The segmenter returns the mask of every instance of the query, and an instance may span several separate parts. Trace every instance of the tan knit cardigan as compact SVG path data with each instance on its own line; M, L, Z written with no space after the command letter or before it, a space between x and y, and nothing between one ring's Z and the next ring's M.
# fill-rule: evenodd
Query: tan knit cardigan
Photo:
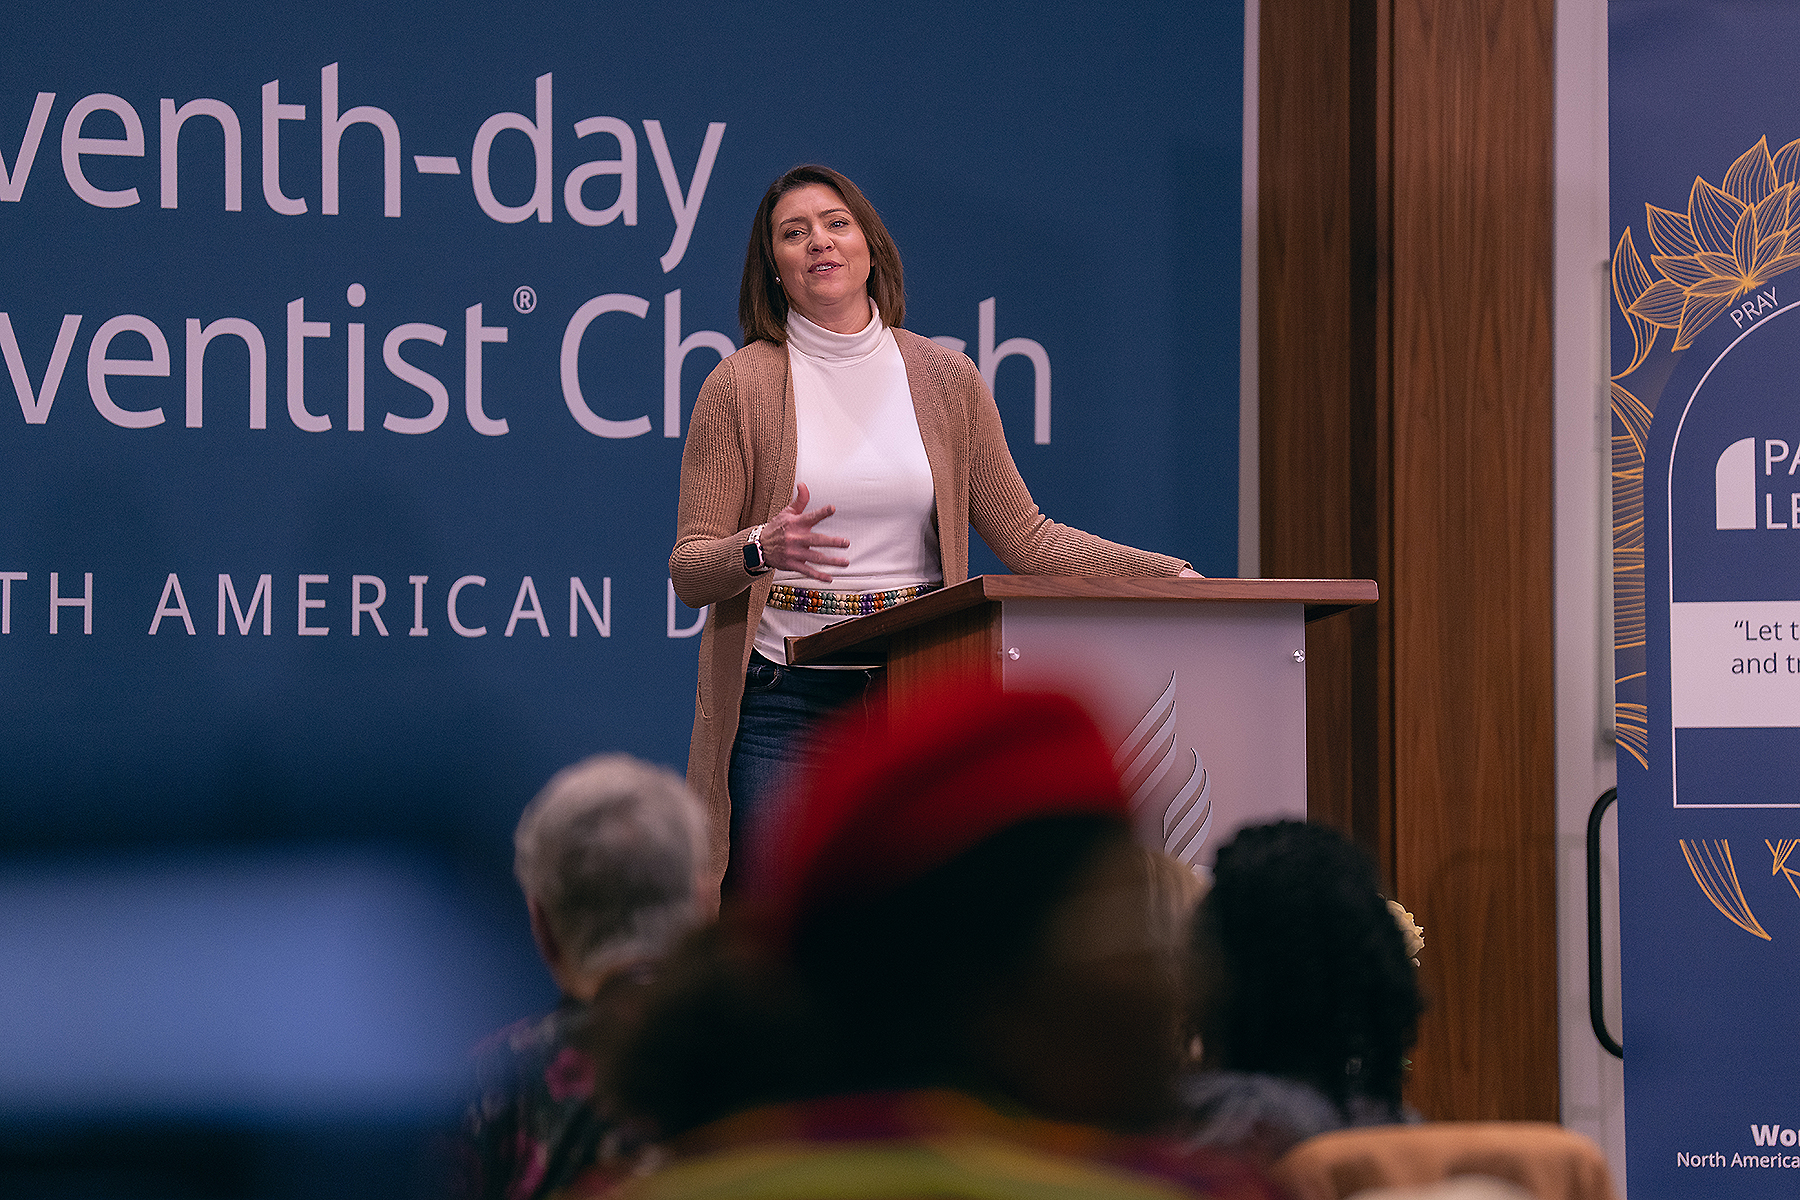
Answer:
M683 454L676 543L668 565L677 596L690 607L712 606L702 638L687 782L708 804L713 878L722 878L729 855L728 771L747 666L774 572L752 577L744 569L742 550L751 527L769 521L791 500L795 487L797 440L794 397L785 346L758 340L729 357L707 377L696 402ZM1179 559L1123 546L1053 522L1039 511L1012 460L994 399L970 359L905 330L895 329L933 482L944 584L962 583L968 574L968 529L972 526L1013 573L1103 576L1171 576L1188 565Z

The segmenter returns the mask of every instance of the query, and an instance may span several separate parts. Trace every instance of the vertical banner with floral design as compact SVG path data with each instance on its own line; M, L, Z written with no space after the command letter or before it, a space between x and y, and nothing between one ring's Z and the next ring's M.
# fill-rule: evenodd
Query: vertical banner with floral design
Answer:
M1800 102L1789 81L1800 58L1800 7L1614 0L1610 10L1614 579L1627 1152L1632 1197L1764 1197L1800 1195L1800 1045L1793 1016L1800 987L1800 478Z

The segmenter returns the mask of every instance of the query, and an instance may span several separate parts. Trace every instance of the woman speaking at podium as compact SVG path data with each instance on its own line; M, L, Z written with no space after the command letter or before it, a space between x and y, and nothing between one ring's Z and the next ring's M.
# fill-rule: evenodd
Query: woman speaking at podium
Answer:
M711 373L699 393L682 457L677 538L669 567L676 593L689 607L713 606L702 640L688 782L709 806L713 879L723 878L730 853L792 765L805 757L809 730L828 712L869 698L878 669L789 667L783 642L967 579L970 525L1013 573L1106 576L1195 576L1182 560L1123 546L1053 522L1038 511L1012 459L993 397L970 359L904 329L903 272L897 247L860 189L835 169L804 164L771 183L754 216L740 289L739 316L746 344Z

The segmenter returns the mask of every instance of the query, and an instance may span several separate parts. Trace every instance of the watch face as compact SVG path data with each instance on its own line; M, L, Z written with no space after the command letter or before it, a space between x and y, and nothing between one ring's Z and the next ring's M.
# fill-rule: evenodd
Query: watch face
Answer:
M744 561L747 572L754 574L763 571L766 566L760 546L756 541L746 542L743 548Z

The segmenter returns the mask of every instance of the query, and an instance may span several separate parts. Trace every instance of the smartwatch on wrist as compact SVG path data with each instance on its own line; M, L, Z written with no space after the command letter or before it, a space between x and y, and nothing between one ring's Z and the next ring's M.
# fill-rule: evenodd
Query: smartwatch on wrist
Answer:
M765 573L772 569L765 559L760 539L764 526L759 524L752 529L749 538L743 547L743 555L746 572L753 576Z

